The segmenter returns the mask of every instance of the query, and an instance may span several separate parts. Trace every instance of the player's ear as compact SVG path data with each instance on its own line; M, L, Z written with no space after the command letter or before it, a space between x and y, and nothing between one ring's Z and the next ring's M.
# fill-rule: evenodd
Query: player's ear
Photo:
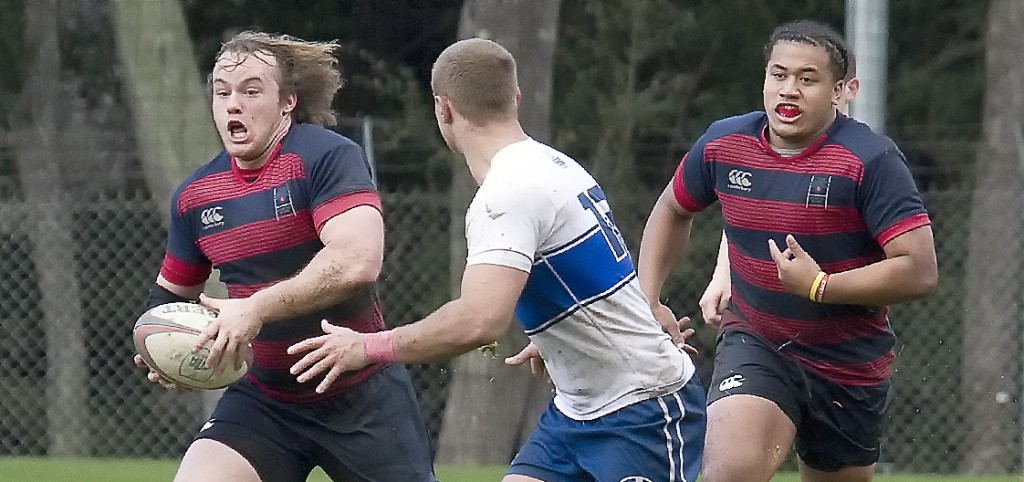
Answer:
M517 90L515 96L515 104L518 108L521 105L522 95L521 91Z
M282 115L286 115L294 110L297 104L297 96L293 93L286 97L282 106Z
M859 91L859 79L855 77L846 82L846 94L847 102L852 102L856 97Z
M437 116L438 120L446 124L452 123L453 119L453 114L450 103L446 97L438 95L434 95L435 109L435 115Z

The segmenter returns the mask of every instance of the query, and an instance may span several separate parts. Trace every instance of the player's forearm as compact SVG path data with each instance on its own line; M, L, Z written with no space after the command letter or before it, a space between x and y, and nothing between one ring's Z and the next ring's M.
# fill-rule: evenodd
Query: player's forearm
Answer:
M692 222L692 214L679 212L669 204L672 200L665 198L672 194L666 191L655 205L644 229L637 266L638 276L641 289L651 303L657 302L660 297L662 288L672 268L678 260L688 244Z
M833 304L852 304L874 306L894 304L920 299L930 294L936 286L937 276L933 265L924 260L915 259L911 254L887 259L867 266L847 271L830 274L821 302Z
M723 277L728 278L730 275L730 266L728 248L728 241L725 232L723 231L714 271L713 278L717 279Z
M499 340L507 330L511 322L511 315L494 312L490 312L485 308L470 306L462 300L454 300L444 305L421 321L395 328L393 341L395 361L399 363L427 363L446 360Z
M378 253L362 252L358 250L347 250L339 246L325 246L297 275L252 294L251 300L264 322L272 322L308 314L328 308L349 298L367 286L375 282L381 270L382 260Z

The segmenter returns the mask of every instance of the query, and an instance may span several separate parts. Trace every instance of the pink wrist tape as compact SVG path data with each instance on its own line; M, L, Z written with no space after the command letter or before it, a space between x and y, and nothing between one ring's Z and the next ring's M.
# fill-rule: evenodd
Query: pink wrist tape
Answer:
M395 362L395 358L394 339L395 335L393 330L380 331L382 332L369 333L364 335L364 348L368 360L372 362L391 363Z

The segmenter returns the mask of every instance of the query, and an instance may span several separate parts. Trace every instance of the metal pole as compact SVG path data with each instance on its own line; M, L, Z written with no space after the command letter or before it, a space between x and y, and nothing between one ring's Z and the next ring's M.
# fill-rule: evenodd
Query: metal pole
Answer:
M1019 161L1019 175L1024 177L1024 125L1019 120L1014 127L1014 137L1017 154ZM1024 461L1024 443L1022 443L1020 448L1021 450L1021 460ZM1021 343L1024 347L1024 331L1022 331L1021 337L1022 335ZM1021 399L1024 399L1024 387L1023 387L1020 395ZM1022 406L1021 416L1024 417L1024 406ZM1024 464L1022 464L1021 470L1024 474ZM1024 367L1022 367L1022 373L1024 373ZM1022 362L1024 362L1024 357L1022 357Z
M373 132L373 122L371 116L366 116L362 118L362 142L365 154L366 154L371 173L371 179L375 186L377 185L377 169L374 151Z
M856 101L850 107L851 116L870 126L878 133L884 133L886 129L886 122L887 48L888 44L888 0L848 0L846 6L846 37L856 57L857 65L857 76L860 80L860 89Z

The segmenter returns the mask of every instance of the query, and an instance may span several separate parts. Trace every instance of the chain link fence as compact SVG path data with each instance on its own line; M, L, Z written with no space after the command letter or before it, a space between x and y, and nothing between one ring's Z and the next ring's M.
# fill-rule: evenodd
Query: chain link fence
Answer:
M200 395L169 392L147 382L132 364L131 327L160 263L165 233L160 216L164 202L139 195L91 199L61 199L44 206L32 206L12 195L0 201L0 455L50 455L60 452L91 456L178 457L205 416L206 408ZM890 315L899 336L894 400L882 460L899 471L956 472L964 455L965 400L961 396L964 313L962 281L968 249L967 224L973 194L965 189L925 193L932 216L940 267L939 292L924 300L895 307ZM384 192L383 198L387 230L385 266L380 285L388 323L393 326L418 320L449 299L449 199L446 192ZM696 304L713 267L721 225L720 213L698 215L690 250L675 271L666 290L671 307L679 314L697 313ZM446 363L411 367L428 428L435 440L441 428L450 377ZM612 200L617 218L635 253L644 221L660 189L625 191ZM709 378L714 348L714 333L697 322L698 367L705 380ZM39 225L35 212L64 212L70 222L64 225ZM35 247L61 230L71 242L64 246L44 243L56 252L43 252ZM80 348L56 344L61 340L79 340ZM56 293L43 293L42 286L65 286ZM41 273L40 266L61 267L58 273ZM1019 453L1019 439L1005 450ZM68 351L79 354L76 360L61 355ZM68 319L68 313L77 313L80 319ZM1018 340L1009 343L1019 353ZM1019 378L1019 366L1009 373ZM70 371L75 378L60 375Z

